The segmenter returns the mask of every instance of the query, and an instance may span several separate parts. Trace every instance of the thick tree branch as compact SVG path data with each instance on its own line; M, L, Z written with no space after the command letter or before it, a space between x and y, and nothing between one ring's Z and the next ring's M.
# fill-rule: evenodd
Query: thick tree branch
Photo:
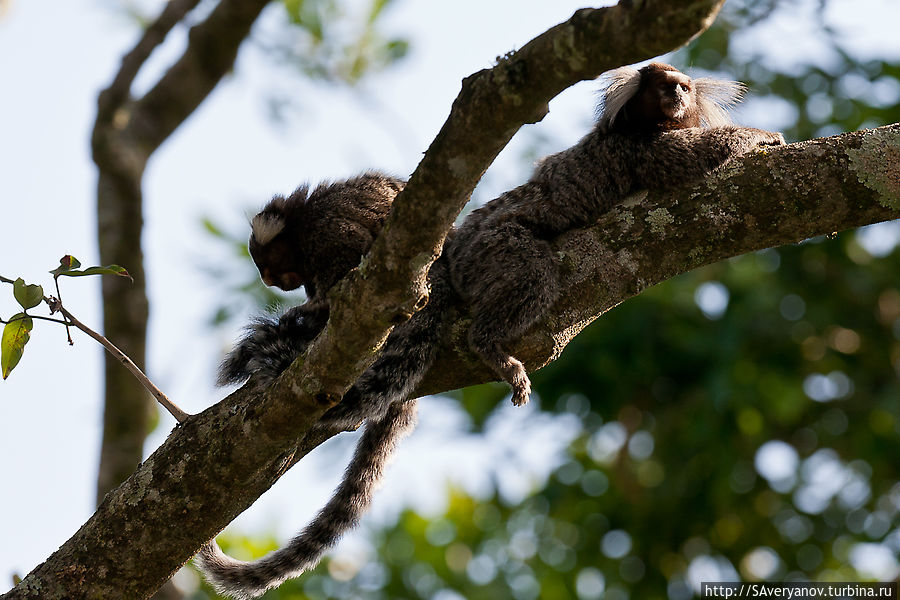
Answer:
M564 291L548 317L534 327L515 350L532 368L556 358L573 335L610 307L669 277L727 257L858 226L900 217L900 126L896 125L766 150L735 161L729 167L692 187L631 197L592 227L570 232L555 242L564 270ZM126 578L115 578L120 597L142 597L149 585L140 573L156 569L153 580L160 583L169 572L154 566L163 563L171 570L189 557L199 544L240 512L274 482L293 461L325 439L305 440L301 448L271 455L272 444L263 426L267 400L246 386L178 428L129 480L107 497L92 519L47 562L57 565L53 570L38 567L9 598L28 598L28 586L43 585L43 591L73 584L61 565L80 566L72 572L92 581L102 566ZM438 360L418 392L433 393L491 380L493 376L464 350L465 317L453 324L454 334L444 343ZM299 413L298 431L308 427L316 417Z
M450 115L405 188L395 201L386 225L360 269L330 293L331 318L325 332L314 342L304 362L298 361L275 388L270 413L272 426L295 436L283 426L300 409L306 414L334 404L371 361L393 324L404 319L424 304L426 269L440 253L444 238L484 171L522 125L542 119L550 100L565 88L617 66L645 59L681 46L708 27L725 0L649 0L636 7L628 0L610 8L578 10L570 20L555 26L526 44L522 49L499 60L494 68L479 72L465 79ZM306 401L292 382L303 382L317 404Z
M120 487L106 497L94 516L52 556L4 598L145 598L215 533L258 498L302 454L321 440L299 440L367 365L395 319L411 311L419 299L427 264L438 252L447 229L485 168L523 122L540 119L547 102L560 89L612 67L653 56L682 44L708 24L721 2L648 0L636 8L628 1L614 8L579 11L568 23L555 27L497 65L466 80L449 119L397 203L386 228L363 268L332 293L334 318L303 360L299 361L268 391L247 386L176 428L165 443ZM595 227L569 234L558 242L566 272L564 299L515 351L534 367L556 356L568 340L600 312L664 278L724 256L841 228L900 216L897 209L896 173L878 165L897 165L898 131L896 127L871 134L855 134L783 149L742 160L723 174L690 190L654 195L619 208ZM422 385L422 393L446 390L493 378L458 348L465 321L458 321L435 370ZM717 235L708 240L710 228L693 226L693 219L717 225ZM160 122L159 129L184 110L182 104ZM834 210L843 204L855 210Z
M593 226L564 234L554 244L563 273L562 294L548 317L534 326L513 352L533 371L556 359L571 339L592 321L611 308L655 284L698 267L738 255L900 217L900 123L885 127L767 149L740 159L698 184L680 189L639 194L626 200ZM444 345L436 363L415 393L425 395L493 380L494 374L468 352L465 337L467 320L456 323L453 338Z

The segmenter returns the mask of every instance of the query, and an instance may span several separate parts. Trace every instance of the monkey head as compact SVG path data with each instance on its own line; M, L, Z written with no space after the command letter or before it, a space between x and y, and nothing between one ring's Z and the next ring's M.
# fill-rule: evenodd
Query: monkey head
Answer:
M288 199L276 195L251 221L251 233L249 243L249 252L260 274L262 281L268 286L275 286L286 291L297 289L307 281L302 271L304 263L301 256L301 246L290 236L292 229L288 226L291 215Z
M693 79L670 65L655 62L638 69L625 67L612 71L604 76L606 84L602 99L598 126L603 133L646 134L695 127L713 127L731 124L727 109L740 100L744 87L741 83L704 78Z
M302 186L287 197L276 196L251 220L250 253L264 283L288 291L303 286L309 299L323 295L350 271L357 267L379 233L393 201L405 184L402 180L376 172L368 172L350 179L318 185L311 193L308 186Z
M677 129L700 126L699 113L691 78L673 67L660 63L653 63L641 69L641 88L631 101L637 114L643 115L646 122L656 124L665 129Z

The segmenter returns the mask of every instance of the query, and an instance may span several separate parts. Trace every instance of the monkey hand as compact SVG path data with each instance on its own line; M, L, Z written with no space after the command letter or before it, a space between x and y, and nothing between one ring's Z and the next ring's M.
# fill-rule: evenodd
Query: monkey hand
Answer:
M781 132L772 132L764 130L756 130L759 137L758 145L763 146L774 146L783 145L786 143Z
M510 382L513 394L511 399L514 406L523 406L528 402L531 391L531 384L530 380L525 372L524 367L519 363L521 370L514 376Z

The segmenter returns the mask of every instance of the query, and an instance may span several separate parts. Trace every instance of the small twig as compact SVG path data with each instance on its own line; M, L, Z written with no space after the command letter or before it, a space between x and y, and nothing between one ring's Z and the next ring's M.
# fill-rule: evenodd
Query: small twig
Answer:
M70 325L79 329L91 337L99 343L131 372L135 377L179 423L184 422L190 415L182 410L169 400L165 394L153 383L129 357L104 336L96 332L81 322L62 306L57 276L54 280L58 297L43 297L43 301L49 306L51 314L59 311L65 318L61 320L48 317L25 314L30 318L58 323L66 326L69 344L74 345L69 329ZM0 283L14 284L15 281L0 275ZM0 323L6 324L14 319L7 321L0 319Z
M22 313L24 315L17 318L14 317L7 321L1 318L0 319L0 323L5 324L21 320L28 318L46 321L66 325L68 325L68 322L64 320L56 319L49 317L39 316L26 313Z
M62 302L60 289L58 283L58 275L54 275L54 283L56 288L57 294L57 299L59 300L60 306ZM70 327L68 321L65 324L68 342L70 346L74 345L74 342L71 336Z
M81 330L99 343L130 371L133 375L179 423L184 422L190 415L182 410L169 400L165 394L158 388L151 381L129 357L105 337L79 321L57 301L51 298L48 302L53 310L58 310L72 325Z

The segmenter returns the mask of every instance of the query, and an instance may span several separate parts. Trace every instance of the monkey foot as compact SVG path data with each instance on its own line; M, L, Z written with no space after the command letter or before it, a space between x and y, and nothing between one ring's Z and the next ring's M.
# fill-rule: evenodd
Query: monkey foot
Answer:
M529 401L529 397L531 392L531 386L530 381L526 375L522 380L518 380L513 383L513 388L512 403L517 407L525 405Z

